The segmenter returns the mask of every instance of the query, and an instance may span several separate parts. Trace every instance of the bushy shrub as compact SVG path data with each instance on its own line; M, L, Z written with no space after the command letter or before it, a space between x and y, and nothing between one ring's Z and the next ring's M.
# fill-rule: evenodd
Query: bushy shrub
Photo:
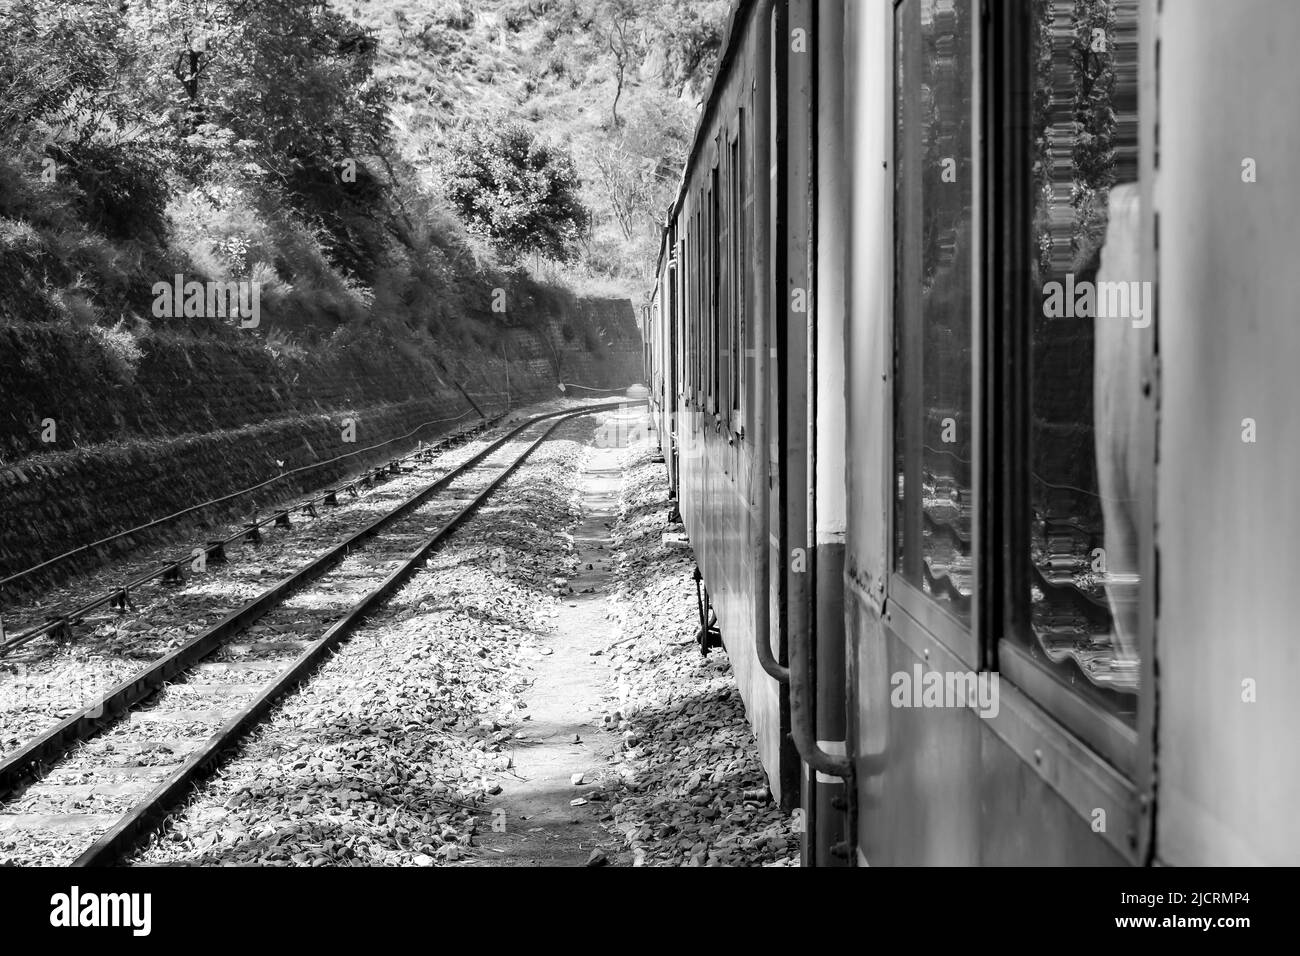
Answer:
M445 192L468 226L491 240L508 258L532 251L556 260L567 261L576 257L578 241L590 227L591 214L579 196L581 185L571 154L542 141L527 128L517 123L481 123L467 127L451 142Z
M96 136L84 141L51 144L46 151L71 177L80 190L84 219L91 227L111 238L134 240L154 244L164 242L167 230L166 211L169 195L167 154L145 143L114 141Z
M100 316L98 311L87 294L79 290L63 288L51 288L49 292L50 301L56 315L66 324L80 328L95 328Z
M465 0L431 0L429 15L433 21L455 30L467 30L474 24L474 11L472 5Z
M280 363L285 364L302 361L307 357L308 352L293 336L278 329L273 329L267 335L264 345L265 349Z
M94 326L90 330L103 352L103 357L111 375L122 385L130 385L134 382L143 353L133 332L126 327L125 320L120 320L110 328L102 326Z

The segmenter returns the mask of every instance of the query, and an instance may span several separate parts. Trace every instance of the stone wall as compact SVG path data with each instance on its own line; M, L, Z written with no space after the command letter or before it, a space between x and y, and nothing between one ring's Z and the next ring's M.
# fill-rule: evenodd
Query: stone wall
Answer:
M559 395L558 381L619 390L639 380L640 350L634 323L627 341L631 304L600 299L505 330L496 348L451 350L434 356L363 340L295 359L276 358L253 336L151 337L141 343L144 353L131 379L90 331L43 325L0 325L0 578L87 543L259 483L287 471L400 437L429 422L416 436L371 453L278 481L267 489L180 523L106 547L97 554L65 563L44 578L25 583L38 585L145 541L166 539L203 522L248 515L403 452L479 418L459 388L487 415ZM344 442L344 424L350 418L355 424L355 443ZM55 424L55 442L42 441L45 421Z

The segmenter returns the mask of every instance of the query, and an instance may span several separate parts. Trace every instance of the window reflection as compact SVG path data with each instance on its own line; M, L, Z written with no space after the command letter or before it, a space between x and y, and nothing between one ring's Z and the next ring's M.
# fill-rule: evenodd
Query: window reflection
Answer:
M896 564L902 574L967 624L974 585L971 541L972 505L972 187L974 178L972 113L976 62L973 53L974 6L970 0L906 0L897 11L896 237L897 241L895 435L897 485L895 506Z
M1137 0L1033 0L1036 22L1033 187L1036 195L1034 285L1044 305L1034 319L1032 338L1031 562L1032 653L1079 690L1131 722L1135 717L1139 667L1137 644L1138 573L1137 494L1145 464L1140 460L1141 331L1154 307L1149 286L1141 284L1137 174Z

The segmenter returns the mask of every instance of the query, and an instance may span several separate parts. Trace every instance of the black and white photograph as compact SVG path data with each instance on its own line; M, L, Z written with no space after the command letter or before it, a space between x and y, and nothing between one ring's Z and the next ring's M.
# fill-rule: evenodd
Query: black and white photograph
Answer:
M407 911L438 886L564 887L530 870L572 870L564 882L621 894L615 869L725 869L754 875L680 875L642 889L718 915L797 892L784 869L864 870L825 877L848 891L828 914L871 892L881 918L936 920L1053 897L1043 925L1116 937L1170 928L1232 945L1259 926L1259 874L1300 864L1300 607L1282 544L1300 537L1300 181L1300 3L1295 0L0 0L0 902L36 928L94 939L193 939L200 894L284 895L322 919L344 891L408 893Z

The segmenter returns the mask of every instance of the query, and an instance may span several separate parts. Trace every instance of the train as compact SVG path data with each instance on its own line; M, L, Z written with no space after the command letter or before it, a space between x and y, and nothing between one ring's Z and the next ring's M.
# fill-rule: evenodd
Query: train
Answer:
M1278 549L1300 531L1300 500L1288 484L1300 461L1294 361L1300 352L1292 246L1300 205L1288 165L1300 152L1300 72L1300 3L1273 0L737 0L678 191L665 218L654 286L641 317L653 434L666 462L670 512L690 539L708 608L732 665L773 796L800 819L804 865L1293 865L1300 862L1300 763L1292 737L1300 722L1300 653L1291 568Z

